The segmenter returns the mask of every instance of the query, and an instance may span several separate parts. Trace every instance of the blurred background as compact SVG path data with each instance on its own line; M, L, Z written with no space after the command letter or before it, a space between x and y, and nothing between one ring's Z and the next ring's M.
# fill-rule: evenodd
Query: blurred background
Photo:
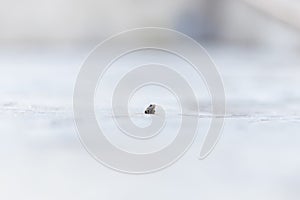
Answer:
M0 199L10 199L113 199L227 199L298 200L300 196L300 104L300 2L296 0L168 0L161 1L129 0L98 0L41 0L0 0L0 153ZM174 29L189 35L204 46L216 64L223 79L227 98L227 115L222 137L214 152L206 159L202 161L197 160L202 140L197 139L187 154L174 165L163 171L147 175L133 176L112 171L95 161L84 149L77 136L72 114L72 96L75 81L81 65L92 48L111 35L130 29L151 26ZM209 118L203 117L203 122L208 124Z
M47 1L28 0L23 2L15 0L11 1L2 1L0 19L1 31L0 35L1 43L8 44L20 43L39 44L56 44L60 45L65 44L73 45L77 43L98 42L111 35L118 32L138 27L151 26L165 27L175 29L190 35L197 39L204 39L228 41L238 43L247 43L253 45L278 45L299 46L298 34L300 13L299 15L299 2L295 0L267 0L263 2L256 0L252 1L248 0L181 0L169 1L143 1L131 0L119 1L115 0L109 1L83 1L79 0Z

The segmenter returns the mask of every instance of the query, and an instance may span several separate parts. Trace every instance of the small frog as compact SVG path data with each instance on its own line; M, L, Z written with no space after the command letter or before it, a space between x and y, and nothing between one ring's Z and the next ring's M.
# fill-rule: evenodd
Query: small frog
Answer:
M146 108L145 113L146 114L155 114L155 109L156 105L155 104L151 104Z

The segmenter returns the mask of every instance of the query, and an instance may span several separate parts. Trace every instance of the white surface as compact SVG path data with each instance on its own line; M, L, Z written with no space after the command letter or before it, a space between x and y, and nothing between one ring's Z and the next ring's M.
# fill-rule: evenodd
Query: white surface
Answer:
M207 49L216 63L223 77L227 98L227 114L222 138L211 155L205 160L198 160L202 136L200 135L185 156L172 166L157 173L137 176L118 173L103 166L94 160L84 149L77 136L72 116L72 90L82 61L88 53L90 47L77 48L29 49L20 47L0 49L0 98L0 157L2 161L0 166L0 199L7 199L125 199L175 199L228 199L295 200L300 198L300 144L300 108L299 104L300 96L300 60L296 52L285 50L255 49L208 45ZM201 122L207 125L209 121L209 110L205 102L201 106L202 111ZM108 110L102 109L102 115L109 117Z

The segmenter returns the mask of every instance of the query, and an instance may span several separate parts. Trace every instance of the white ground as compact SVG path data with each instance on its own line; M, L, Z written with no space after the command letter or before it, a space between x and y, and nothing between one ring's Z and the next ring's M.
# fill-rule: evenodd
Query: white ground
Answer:
M300 61L299 52L278 49L248 48L208 45L207 49L217 65L223 79L227 97L227 113L222 137L212 154L206 160L197 160L202 140L201 133L187 154L171 167L156 173L145 175L130 175L118 173L103 166L94 160L84 149L77 136L72 114L72 95L74 84L82 62L91 47L51 48L46 50L42 48L4 47L0 49L0 157L2 161L0 165L0 199L100 199L115 200L126 199L130 200L147 199L182 199L197 200L201 199L286 200L298 200L300 196L300 105ZM201 106L201 124L208 125L210 118L206 103ZM110 118L109 107L99 108L99 118ZM143 100L133 108L139 110L144 109ZM143 115L135 115L137 123L143 122ZM171 103L168 108L175 113L179 112ZM168 118L174 123L172 116Z

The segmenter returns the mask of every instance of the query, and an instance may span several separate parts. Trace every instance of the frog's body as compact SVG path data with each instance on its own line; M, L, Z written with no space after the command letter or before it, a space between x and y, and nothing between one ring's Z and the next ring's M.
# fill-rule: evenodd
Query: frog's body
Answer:
M145 113L146 114L155 114L155 109L156 105L155 104L151 104L146 108Z

